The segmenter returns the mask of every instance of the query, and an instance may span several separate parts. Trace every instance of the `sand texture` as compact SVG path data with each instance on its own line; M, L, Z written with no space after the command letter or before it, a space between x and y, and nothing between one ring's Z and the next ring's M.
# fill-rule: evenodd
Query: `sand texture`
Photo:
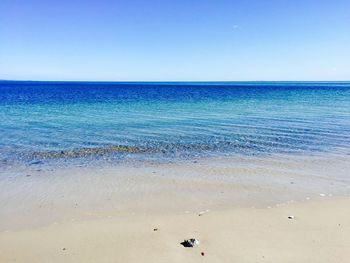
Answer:
M196 213L137 215L121 217L112 215L106 218L100 219L69 222L31 229L0 233L0 262L36 263L41 262L309 262L345 262L349 262L350 256L350 200L346 198L330 198L317 201L289 204L269 209L243 208L220 211L210 211L200 215ZM199 246L192 248L184 248L179 244L183 239L193 237L200 240Z

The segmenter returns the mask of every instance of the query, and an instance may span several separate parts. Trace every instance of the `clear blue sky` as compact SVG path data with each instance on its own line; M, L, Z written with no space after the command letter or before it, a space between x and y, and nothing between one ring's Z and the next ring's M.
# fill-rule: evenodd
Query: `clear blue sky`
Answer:
M210 80L350 80L350 0L243 0L239 1L229 0L127 0L121 1L93 0L59 0L55 1L15 0L0 0L0 79L61 80L153 81Z

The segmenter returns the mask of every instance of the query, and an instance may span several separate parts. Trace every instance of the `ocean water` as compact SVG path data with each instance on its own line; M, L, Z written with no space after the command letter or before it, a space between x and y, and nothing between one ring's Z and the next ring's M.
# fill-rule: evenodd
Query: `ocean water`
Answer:
M176 83L116 83L64 82L27 82L1 81L0 86L0 165L4 167L19 164L31 165L46 163L65 165L85 164L93 161L115 163L125 160L147 160L170 161L214 156L291 154L298 155L319 154L350 155L350 82L230 82Z

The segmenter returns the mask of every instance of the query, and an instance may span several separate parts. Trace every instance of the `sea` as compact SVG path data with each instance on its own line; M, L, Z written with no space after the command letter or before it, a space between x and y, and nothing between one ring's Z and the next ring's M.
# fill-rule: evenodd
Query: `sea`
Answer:
M225 156L249 156L330 154L334 156L350 155L350 82L46 82L24 81L0 81L0 167L12 167L18 165L37 165L48 164L54 167L99 164L117 165L121 162L145 161L166 162Z

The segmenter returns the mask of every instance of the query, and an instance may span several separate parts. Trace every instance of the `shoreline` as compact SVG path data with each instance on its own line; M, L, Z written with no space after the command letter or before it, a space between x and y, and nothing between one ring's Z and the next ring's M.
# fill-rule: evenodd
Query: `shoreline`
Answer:
M83 220L61 223L56 223L46 226L21 230L0 232L0 262L7 262L109 262L178 262L182 261L191 262L233 262L347 262L350 255L350 198L338 198L332 197L317 201L291 203L269 209L265 208L235 208L227 210L210 211L200 215L196 213L172 214L153 214L145 215L137 214L129 216L107 216L99 219ZM184 238L198 238L200 242L199 247L185 248L180 245Z
M24 229L49 225L54 222L68 222L73 219L93 219L100 215L117 214L121 216L128 216L134 214L180 214L186 211L196 213L207 210L211 211L254 207L260 208L273 207L280 204L322 199L326 197L348 196L350 192L350 183L346 171L350 170L349 157L338 158L327 156L274 156L269 157L210 158L193 161L170 163L138 163L113 167L82 167L55 169L37 169L38 167L25 167L21 170L3 174L0 179L0 231Z

